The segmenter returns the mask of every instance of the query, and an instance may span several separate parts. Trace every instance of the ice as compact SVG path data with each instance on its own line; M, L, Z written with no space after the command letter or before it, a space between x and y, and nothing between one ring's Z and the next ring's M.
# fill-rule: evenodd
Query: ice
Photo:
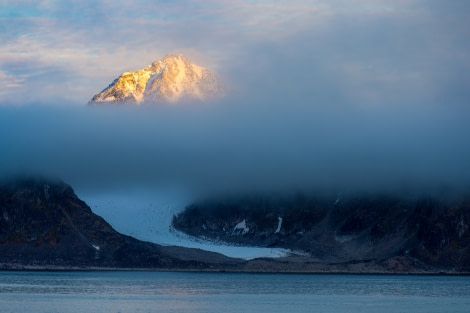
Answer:
M278 225L276 231L275 229L275 233L279 233L282 225L282 221L283 221L282 217L278 217Z
M44 187L44 192L46 201L49 201L50 196L49 194L50 186L47 184L45 184Z
M242 234L243 235L249 232L249 228L246 225L246 221L244 218L244 220L237 224L234 228L232 232L232 234L236 234L238 235Z
M340 192L337 196L337 197L333 205L336 206L342 199L342 195Z
M193 237L178 231L171 226L171 222L174 215L183 210L190 200L183 192L171 190L145 191L126 190L117 192L108 192L97 194L76 192L81 198L88 204L94 212L102 217L121 233L132 236L138 239L165 245L175 245L206 250L221 253L230 257L242 258L247 260L262 257L280 257L288 255L292 252L286 249L236 246ZM241 230L246 231L246 220Z

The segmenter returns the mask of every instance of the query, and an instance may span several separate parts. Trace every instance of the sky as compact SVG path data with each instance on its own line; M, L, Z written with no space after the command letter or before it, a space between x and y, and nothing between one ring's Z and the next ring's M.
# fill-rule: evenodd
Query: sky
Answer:
M0 0L0 173L3 177L21 172L57 176L82 189L102 189L111 186L141 186L170 181L187 184L192 188L230 186L240 188L299 186L330 186L334 189L418 186L422 188L465 188L470 185L470 122L470 2L465 0L367 0L257 1L253 0L161 1L18 1ZM170 53L182 53L197 64L204 65L218 74L227 89L225 98L204 105L145 108L89 108L87 102L123 72L142 68Z

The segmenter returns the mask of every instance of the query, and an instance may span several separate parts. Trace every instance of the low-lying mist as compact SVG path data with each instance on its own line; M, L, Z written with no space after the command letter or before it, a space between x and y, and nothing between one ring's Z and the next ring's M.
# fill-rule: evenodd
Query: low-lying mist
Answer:
M76 188L90 192L116 188L148 188L165 185L178 185L194 192L238 192L294 190L323 190L331 192L359 191L374 192L384 191L417 192L466 191L470 184L470 148L468 136L470 127L462 110L453 110L443 106L418 104L363 107L344 102L335 103L323 98L315 102L302 97L293 98L275 93L271 96L243 95L231 96L218 103L148 107L76 107L72 106L48 107L2 107L0 117L0 132L1 136L0 173L3 177L20 174L29 174L59 177Z
M157 10L147 19L138 11L118 5L108 25L99 32L86 20L63 16L51 23L35 17L29 22L23 19L8 31L0 65L5 84L0 90L0 178L15 175L38 175L59 177L77 189L100 192L109 189L141 189L175 185L196 192L254 192L258 191L315 190L337 193L350 191L419 193L466 192L470 185L470 78L468 1L411 1L387 2L387 6L369 1L351 6L324 1L308 4L271 5L243 4L240 11L209 5L181 7L182 11L159 26L158 16L165 15L163 4L144 10ZM172 52L181 52L218 74L226 87L226 97L211 103L186 103L141 107L90 107L85 104L123 72L142 68ZM138 24L129 14L143 18ZM108 2L102 12L111 12ZM187 16L187 23L181 23L181 16ZM34 28L38 34L29 36Z

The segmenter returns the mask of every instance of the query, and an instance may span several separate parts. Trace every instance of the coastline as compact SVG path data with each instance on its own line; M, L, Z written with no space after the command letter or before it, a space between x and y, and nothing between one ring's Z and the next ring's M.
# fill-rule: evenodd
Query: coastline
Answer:
M470 272L458 272L437 270L421 271L407 271L403 272L397 271L388 271L376 269L366 270L361 270L333 268L328 269L322 268L298 269L246 268L247 267L233 268L214 267L212 268L172 268L134 267L130 268L124 267L110 267L88 266L38 266L15 264L0 264L0 272L92 272L149 272L175 272L198 273L227 273L250 274L278 274L321 275L395 275L430 276L470 276Z

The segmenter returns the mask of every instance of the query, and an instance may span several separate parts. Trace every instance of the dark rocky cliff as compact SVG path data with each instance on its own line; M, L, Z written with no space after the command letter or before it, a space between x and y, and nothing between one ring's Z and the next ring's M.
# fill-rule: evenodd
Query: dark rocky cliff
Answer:
M246 197L221 201L205 201L191 205L174 219L174 226L192 235L238 244L272 247L285 247L305 254L275 259L256 259L251 261L229 258L216 253L173 246L163 246L139 240L116 232L105 220L94 214L88 206L76 196L71 187L63 182L39 179L26 179L0 185L0 269L39 269L142 268L149 269L272 272L436 273L470 273L470 201L466 199L446 203L428 198L411 200L387 196L374 196L321 198L299 196L282 200L263 197Z
M118 233L102 218L94 214L88 206L76 196L72 188L63 182L38 179L26 179L0 185L0 268L68 268L73 267L126 268L185 269L209 269L220 265L231 266L239 261L214 253L178 247L168 247L141 241Z
M413 199L394 196L378 195L319 197L298 196L275 200L271 197L243 197L199 202L189 206L172 220L174 227L190 235L238 244L268 247L281 247L304 252L310 260L322 264L343 264L370 263L379 264L387 271L413 271L420 269L425 271L470 272L470 198L441 202L433 198L427 197Z

